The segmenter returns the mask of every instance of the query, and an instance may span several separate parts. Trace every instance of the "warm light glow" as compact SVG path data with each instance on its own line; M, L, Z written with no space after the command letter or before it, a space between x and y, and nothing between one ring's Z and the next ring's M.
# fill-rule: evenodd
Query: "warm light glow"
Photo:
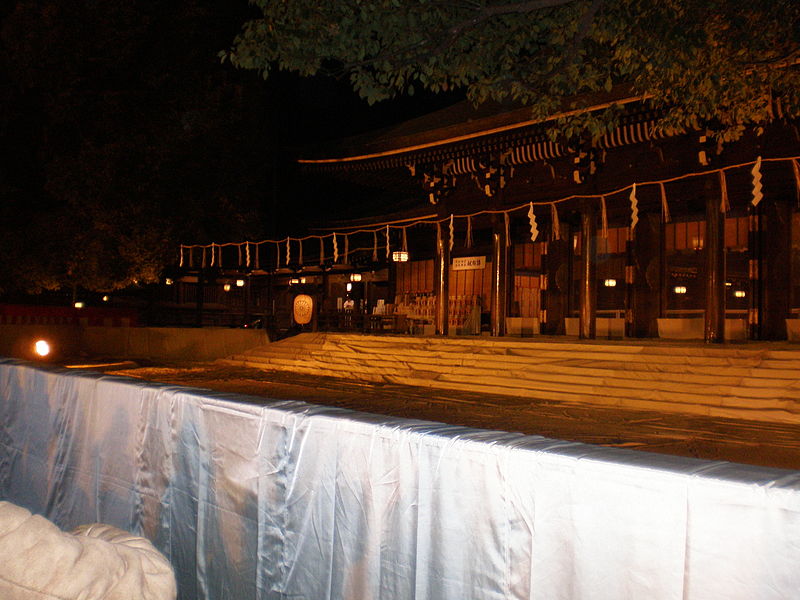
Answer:
M102 297L102 301L104 302L108 302L109 300L109 296L105 295Z
M746 292L743 290L738 290L734 291L734 296L737 298L742 298L746 297Z
M37 340L34 345L34 350L37 355L41 357L49 356L51 350L50 345L47 341L43 340Z
M352 273L350 276L350 280L353 282L359 282L363 279L361 273Z
M289 285L296 285L301 283L301 279L299 278L291 278L289 283L291 284Z
M84 303L81 301L76 301L73 306L78 309L82 308L84 307Z
M616 279L605 279L604 284L605 287L615 287L617 283Z
M395 262L407 262L409 258L409 255L407 251L394 251L392 254L392 260Z
M675 286L673 290L675 294L686 294L687 290L688 289L684 286Z
M242 279L237 279L236 282L236 286L238 287L242 287L245 285L245 281Z
M305 284L306 283L306 279L305 277L301 277L299 281L301 284Z
M223 289L225 292L229 292L231 289L231 285L230 283L226 283L223 285Z
M351 292L352 290L352 283L347 282L346 287L347 292Z
M165 280L165 284L168 286L173 285L173 279L169 278L166 278Z

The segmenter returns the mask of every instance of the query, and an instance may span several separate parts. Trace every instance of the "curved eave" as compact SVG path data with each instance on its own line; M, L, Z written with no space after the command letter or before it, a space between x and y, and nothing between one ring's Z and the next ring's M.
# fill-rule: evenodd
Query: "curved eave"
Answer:
M500 114L435 129L426 132L394 137L382 140L382 145L389 146L384 149L364 153L324 158L305 158L296 160L301 165L342 165L393 157L428 150L459 143L473 141L538 125L561 118L602 110L614 106L621 106L641 101L641 96L626 96L611 99L580 108L561 112L542 119L529 119L530 110L526 108L518 109ZM368 147L369 143L364 143L361 147ZM429 139L420 141L424 136Z

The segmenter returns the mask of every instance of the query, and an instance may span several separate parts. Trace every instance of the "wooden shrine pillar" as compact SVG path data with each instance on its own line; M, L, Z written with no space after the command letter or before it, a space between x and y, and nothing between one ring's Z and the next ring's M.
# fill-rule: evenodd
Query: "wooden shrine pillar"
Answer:
M791 310L791 235L792 213L791 204L782 198L773 198L763 199L759 206L762 212L760 235L760 247L761 259L760 264L759 293L761 302L760 311L760 339L775 340L787 339L785 319L789 317Z
M658 337L657 318L661 316L664 290L664 270L662 253L663 241L663 226L660 214L640 214L635 236L630 243L629 265L626 269L626 284L631 292L626 298L626 337Z
M724 213L721 209L719 194L706 189L705 267L705 317L704 338L706 343L723 343L725 339L725 271L724 220Z
M449 334L449 299L450 259L449 228L437 222L436 258L434 264L434 288L436 297L434 325L436 334L445 336Z
M196 327L203 327L204 298L204 289L205 271L202 267L198 272L197 276L196 295Z
M569 264L571 248L569 241L563 238L567 232L563 232L562 239L553 240L548 242L546 259L543 263L544 277L546 281L542 291L542 302L546 319L541 325L541 333L550 335L565 334L565 323L564 319L567 315L567 302L570 289L570 277Z
M492 270L491 293L491 335L495 337L504 336L509 300L509 287L508 283L509 265L509 246L504 217L497 215L493 215L492 220L493 225L492 238Z
M579 311L579 339L596 339L597 298L597 276L596 253L597 242L596 219L596 212L593 205L588 202L584 202L581 211L581 242L582 248L580 270Z

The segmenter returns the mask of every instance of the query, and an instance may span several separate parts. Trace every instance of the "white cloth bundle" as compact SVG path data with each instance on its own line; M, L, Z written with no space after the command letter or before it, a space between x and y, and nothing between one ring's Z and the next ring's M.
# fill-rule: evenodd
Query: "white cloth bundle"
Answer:
M175 578L170 562L147 540L106 524L83 525L71 533L62 531L50 521L10 502L0 502L0 597L4 600L66 600L70 599L93 600L119 600L135 598L143 600L173 600L177 595Z

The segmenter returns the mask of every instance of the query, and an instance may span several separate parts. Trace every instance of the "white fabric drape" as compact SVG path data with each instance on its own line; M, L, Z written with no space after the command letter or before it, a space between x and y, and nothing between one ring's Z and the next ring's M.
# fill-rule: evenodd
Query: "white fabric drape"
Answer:
M36 368L11 361L0 361L0 496L42 514L66 528L97 519L147 537L170 559L179 580L179 598L236 599L376 599L499 600L539 598L580 600L741 599L775 600L795 597L800 583L800 473L694 460L365 414L290 401L248 404L233 396L101 376Z

